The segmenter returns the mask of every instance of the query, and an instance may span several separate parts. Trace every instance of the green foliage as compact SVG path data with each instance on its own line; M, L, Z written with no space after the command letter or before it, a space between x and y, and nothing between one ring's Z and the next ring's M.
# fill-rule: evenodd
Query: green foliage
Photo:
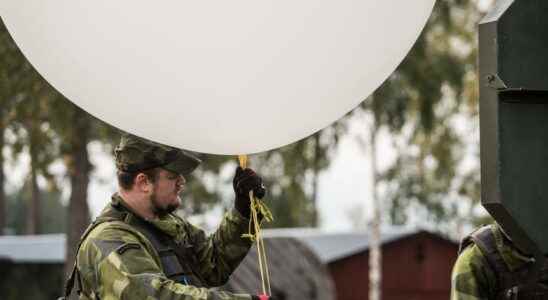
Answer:
M272 210L274 217L274 222L268 226L277 227L315 226L322 222L318 219L317 206L317 187L319 174L328 167L341 135L346 131L346 121L343 119L327 128L307 138L287 146L254 157L253 166L257 166L257 170L263 175L268 188L267 201Z
M42 200L40 210L41 220L43 220L40 233L46 234L51 233L64 233L66 229L66 207L60 202L61 194L59 191L45 191L41 190L41 197ZM27 184L14 193L7 196L7 211L9 212L7 220L7 226L9 234L17 234L15 235L25 234L25 221L27 213L26 213L32 195L30 189L29 184Z
M457 210L456 200L468 199L475 203L480 199L475 188L479 183L479 170L475 169L466 174L458 174L457 169L464 156L462 149L465 149L462 133L455 132L454 119L456 115L463 115L468 122L477 122L476 54L475 27L480 18L475 1L467 0L442 0L437 2L432 14L424 30L407 57L387 81L378 89L370 100L363 103L362 108L373 113L379 128L386 127L394 134L394 146L398 157L395 163L379 177L378 185L386 187L382 196L391 204L389 214L392 223L401 224L406 222L412 207L422 207L427 211L431 221L439 222L456 217ZM458 194L459 197L450 198L452 194Z
M1 132L2 136L8 126L17 137L11 146L13 156L17 156L24 151L29 154L31 163L29 180L33 186L32 191L29 221L27 230L31 233L39 232L40 220L36 213L40 205L40 200L37 187L37 178L40 173L49 183L51 187L55 188L55 181L47 169L56 157L53 135L50 129L48 109L50 108L48 99L52 95L50 87L36 72L19 51L9 36L3 24L0 24L0 70L2 70L0 77L1 84L0 101L4 104L0 115L2 126Z

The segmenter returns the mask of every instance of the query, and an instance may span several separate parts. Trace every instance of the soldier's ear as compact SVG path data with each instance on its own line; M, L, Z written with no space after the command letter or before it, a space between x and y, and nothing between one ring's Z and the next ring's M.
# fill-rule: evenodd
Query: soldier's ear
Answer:
M134 180L134 184L136 188L140 191L145 193L149 193L152 189L153 188L152 183L146 174L142 173L138 173Z

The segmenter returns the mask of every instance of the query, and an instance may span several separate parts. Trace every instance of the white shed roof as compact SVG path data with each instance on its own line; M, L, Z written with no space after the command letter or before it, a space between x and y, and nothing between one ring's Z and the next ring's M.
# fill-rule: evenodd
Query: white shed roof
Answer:
M66 241L65 234L47 234L43 235L32 235L10 236L0 236L0 259L5 259L20 263L64 263L65 259L65 247Z
M290 228L286 229L272 229L264 230L263 236L266 238L285 237L292 237L301 241L313 250L323 263L327 263L365 251L369 248L370 239L368 232L351 232L329 233L324 232L318 229L310 228ZM384 244L424 231L420 229L413 229L395 226L391 227L383 228L381 232L381 243Z

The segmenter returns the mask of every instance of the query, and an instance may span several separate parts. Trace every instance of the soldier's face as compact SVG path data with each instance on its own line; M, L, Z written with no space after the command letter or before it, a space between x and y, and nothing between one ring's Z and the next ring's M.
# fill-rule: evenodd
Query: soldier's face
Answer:
M184 188L185 180L183 176L163 169L161 169L155 182L151 196L151 204L154 213L160 217L172 212L181 206L181 199L179 195Z

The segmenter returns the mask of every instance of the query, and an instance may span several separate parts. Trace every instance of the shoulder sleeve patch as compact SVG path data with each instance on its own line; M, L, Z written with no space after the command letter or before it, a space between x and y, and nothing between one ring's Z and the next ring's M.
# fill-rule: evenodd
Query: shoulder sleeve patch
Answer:
M136 243L126 243L116 249L116 252L120 255L121 255L127 251L131 249L135 249L137 250L141 249L141 245Z

